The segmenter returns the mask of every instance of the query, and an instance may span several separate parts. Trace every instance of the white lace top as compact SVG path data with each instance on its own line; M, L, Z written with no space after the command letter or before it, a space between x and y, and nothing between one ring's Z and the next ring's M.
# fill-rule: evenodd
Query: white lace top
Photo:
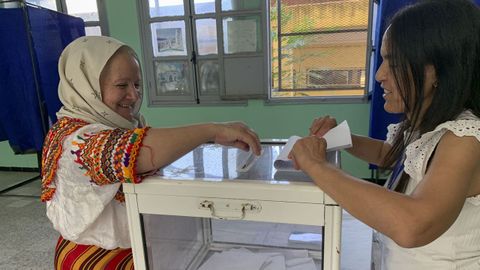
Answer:
M406 249L399 246L389 238L379 233L374 233L373 253L374 269L397 270L401 269L416 270L435 269L476 270L480 269L480 196L467 198L460 214L455 222L447 231L434 241L422 247ZM439 125L432 131L424 134L406 148L405 172L409 174L410 178L405 194L411 194L423 178L426 172L428 161L440 139L446 131L452 131L457 137L474 136L480 143L480 119L469 111L464 111L455 121L449 121ZM391 142L398 130L399 125L395 124L388 127L387 142Z

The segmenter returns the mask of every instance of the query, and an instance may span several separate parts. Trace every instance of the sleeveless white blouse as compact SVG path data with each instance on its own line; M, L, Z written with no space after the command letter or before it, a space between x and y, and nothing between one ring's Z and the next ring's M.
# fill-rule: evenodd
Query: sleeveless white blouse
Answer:
M372 267L376 270L424 270L428 269L443 270L480 270L480 196L476 196L467 198L459 216L449 229L434 241L424 246L416 248L402 248L385 235L375 232L373 238ZM428 162L438 142L446 131L452 131L457 137L474 136L480 143L480 119L469 111L464 111L455 121L448 121L439 125L432 131L424 134L406 148L405 172L411 177L405 193L411 194L422 179L426 172ZM398 129L398 123L388 126L387 142L391 142Z

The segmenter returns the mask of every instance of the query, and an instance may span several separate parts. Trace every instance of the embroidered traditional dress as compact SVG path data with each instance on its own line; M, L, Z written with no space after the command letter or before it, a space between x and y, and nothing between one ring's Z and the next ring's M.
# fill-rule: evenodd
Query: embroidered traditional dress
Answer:
M125 119L102 102L99 77L107 62L124 44L110 37L91 36L79 38L68 45L62 53L58 66L60 79L59 88L59 96L63 105L57 114L59 121L52 126L46 137L42 154L42 201L46 201L46 212L54 227L61 235L55 253L55 269L119 269L133 269L132 259L124 198L120 183L127 182L139 183L142 177L135 174L135 162L147 129L139 112L142 96L141 90L140 97L132 112L133 120Z
M434 241L424 246L416 248L403 248L399 246L392 240L386 236L379 233L374 234L373 252L374 270L414 270L437 269L474 270L480 269L480 196L467 198L458 218L447 231ZM456 120L443 123L430 132L424 134L406 148L405 172L411 177L404 193L411 194L424 177L429 160L438 143L445 132L450 131L459 137L471 136L480 141L480 119L468 111L464 111ZM390 125L387 140L391 142L397 130L397 125Z
M130 244L125 206L123 194L119 189L122 182L130 182L137 183L141 181L141 177L135 175L134 167L141 143L147 128L142 128L130 130L124 129L116 129L100 124L88 124L80 120L65 117L59 120L52 128L46 138L54 138L45 144L49 151L43 156L44 172L44 180L42 186L42 198L47 204L47 216L52 222L56 230L65 238L79 244L94 245L107 249L128 248Z

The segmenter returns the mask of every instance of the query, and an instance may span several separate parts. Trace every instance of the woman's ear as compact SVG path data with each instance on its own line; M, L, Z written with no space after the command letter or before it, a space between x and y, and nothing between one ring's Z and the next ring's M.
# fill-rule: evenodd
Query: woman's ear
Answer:
M427 92L431 92L429 91L435 89L438 87L438 83L436 71L434 66L432 65L426 65L425 68L425 89Z

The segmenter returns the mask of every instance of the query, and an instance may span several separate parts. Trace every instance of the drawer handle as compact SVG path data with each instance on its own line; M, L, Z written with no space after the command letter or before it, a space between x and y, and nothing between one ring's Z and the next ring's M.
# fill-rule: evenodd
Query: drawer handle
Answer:
M244 219L247 211L254 212L260 212L261 210L261 206L257 203L242 203L240 209L238 209L240 213L236 216L230 215L222 215L218 213L221 212L215 209L215 205L213 201L206 200L201 202L200 203L200 208L205 209L209 209L211 213L212 217L224 220L240 220ZM226 208L230 208L230 204L226 204Z

